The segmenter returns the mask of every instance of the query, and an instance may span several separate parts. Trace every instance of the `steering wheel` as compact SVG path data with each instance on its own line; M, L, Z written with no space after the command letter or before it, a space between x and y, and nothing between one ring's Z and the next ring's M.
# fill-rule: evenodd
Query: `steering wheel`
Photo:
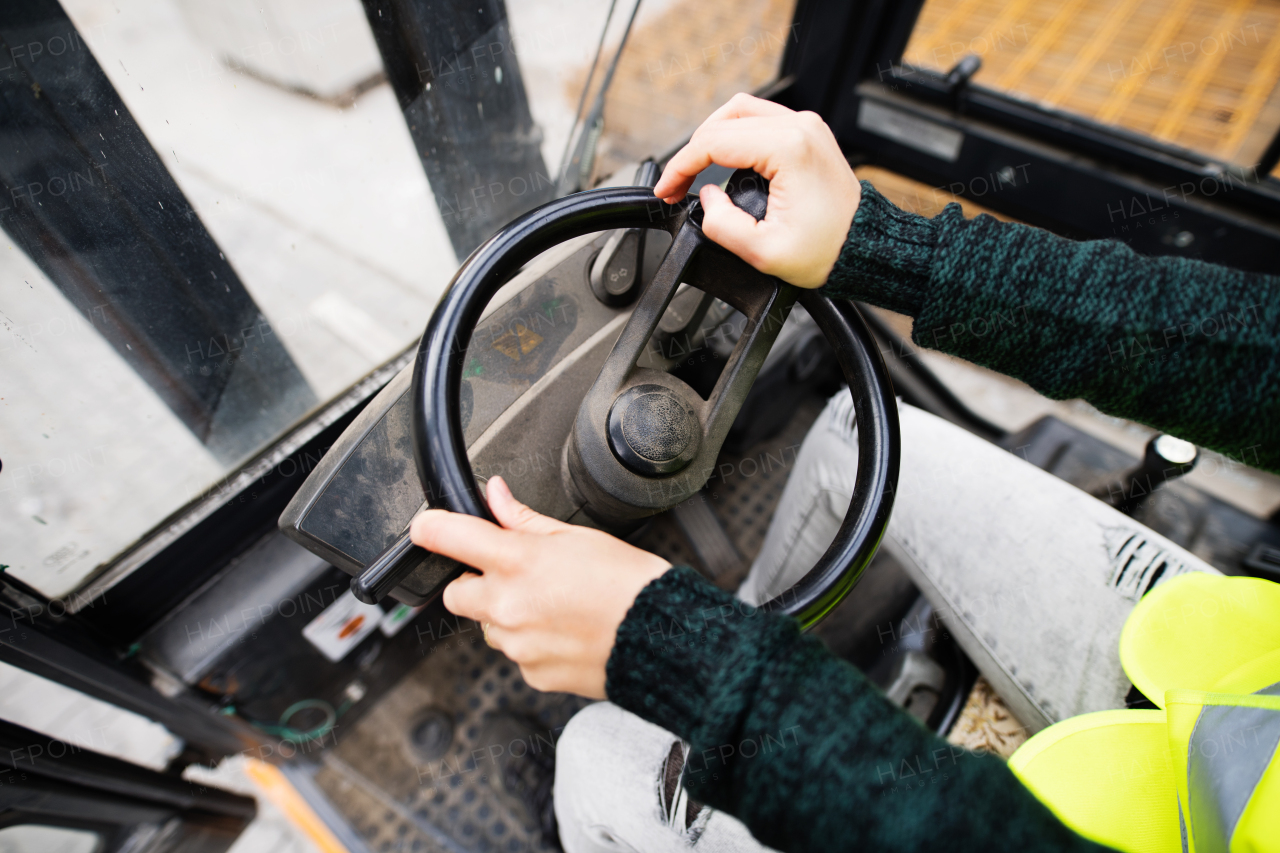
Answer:
M623 531L699 492L712 474L720 447L793 303L803 304L831 345L854 399L859 457L854 496L830 548L804 578L760 608L792 615L807 629L826 615L849 593L877 550L888 523L899 469L900 437L894 394L878 349L858 310L847 300L832 300L815 291L798 289L760 272L707 238L700 225L703 211L695 196L673 206L657 200L647 187L621 187L586 191L552 201L518 218L476 249L459 269L426 327L417 355L412 380L412 427L415 462L426 494L446 509L494 520L475 483L461 424L460 388L468 345L486 304L511 276L541 253L571 238L612 229L663 229L673 235L669 250L639 300L593 385L581 403L563 455L564 481L580 506L603 528ZM707 400L672 374L636 365L682 281L728 303L747 317L744 331ZM425 555L403 537L353 581L352 589L361 600L378 601ZM754 172L739 170L725 187L735 204L762 220L767 207L768 182Z

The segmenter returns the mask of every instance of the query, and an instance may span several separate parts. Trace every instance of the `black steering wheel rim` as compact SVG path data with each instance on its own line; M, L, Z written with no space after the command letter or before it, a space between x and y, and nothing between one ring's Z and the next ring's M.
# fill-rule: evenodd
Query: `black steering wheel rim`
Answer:
M621 187L587 191L552 201L516 219L476 249L458 270L429 321L418 349L412 380L412 426L415 463L430 504L494 521L478 489L467 453L461 419L460 391L468 344L481 315L491 298L522 266L555 245L586 234L621 228L661 228L674 233L698 205L695 199L670 206L656 199L648 187ZM847 300L833 300L808 289L799 298L833 348L853 398L858 427L859 465L849 511L826 553L800 582L759 608L793 615L807 629L825 616L847 595L873 557L886 530L896 488L900 455L900 431L892 386L876 344L856 308Z

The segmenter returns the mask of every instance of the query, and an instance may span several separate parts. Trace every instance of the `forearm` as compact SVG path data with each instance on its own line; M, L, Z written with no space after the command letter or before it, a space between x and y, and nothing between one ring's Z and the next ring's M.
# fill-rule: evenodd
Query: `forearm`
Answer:
M855 668L831 655L816 638L801 636L793 619L759 613L682 568L667 573L644 590L621 627L608 668L608 694L612 701L690 741L685 781L692 795L741 819L761 842L783 851L809 851L856 848L905 850L935 849L942 838L949 850L1099 850L1064 827L997 759L959 749L934 736L886 700Z
M915 317L912 339L921 346L944 351L1024 381L1053 399L1083 398L1108 414L1137 420L1256 466L1280 471L1280 349L1277 345L1280 277L1245 272L1185 259L1144 257L1115 241L1074 242L1028 226L982 216L966 221L955 204L931 220L900 211L863 182L863 199L840 259L825 288L828 294L860 299Z

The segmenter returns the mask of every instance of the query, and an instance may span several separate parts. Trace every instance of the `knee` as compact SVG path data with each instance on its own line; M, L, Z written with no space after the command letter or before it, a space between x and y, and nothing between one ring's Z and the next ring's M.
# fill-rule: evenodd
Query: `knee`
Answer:
M620 730L625 726L626 711L609 702L599 702L585 708L573 716L557 741L554 789L554 803L562 821L573 822L595 812L596 799L618 782L610 776L617 766L616 753L628 743Z
M557 803L591 803L606 793L628 790L630 795L638 796L651 789L656 792L657 779L664 761L676 736L609 702L598 702L580 711L570 720L557 743L556 752L555 797Z
M599 702L588 706L574 715L564 729L556 744L556 772L557 800L562 780L579 779L595 771L610 746L611 734L616 728L616 718L622 713L621 709L609 702Z
M657 773L647 760L654 734L663 732L609 702L600 702L583 709L570 720L557 743L553 799L562 845L569 853L633 850L638 848L619 843L617 839L645 833L636 821L643 823L645 817L657 819ZM652 807L647 811L640 807L646 789L652 789ZM645 755L635 754L639 748Z

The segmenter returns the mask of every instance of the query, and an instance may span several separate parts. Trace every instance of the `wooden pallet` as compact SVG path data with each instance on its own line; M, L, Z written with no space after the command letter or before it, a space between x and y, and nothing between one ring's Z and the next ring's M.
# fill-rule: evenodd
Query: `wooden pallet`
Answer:
M947 70L969 52L982 56L983 64L974 82L1052 110L1059 110L1137 132L1244 167L1256 164L1280 127L1280 0L927 0L903 58L912 65Z
M1029 730L1019 722L984 677L980 676L975 684L957 721L947 738L950 743L973 750L990 753L1006 760L1029 738Z

